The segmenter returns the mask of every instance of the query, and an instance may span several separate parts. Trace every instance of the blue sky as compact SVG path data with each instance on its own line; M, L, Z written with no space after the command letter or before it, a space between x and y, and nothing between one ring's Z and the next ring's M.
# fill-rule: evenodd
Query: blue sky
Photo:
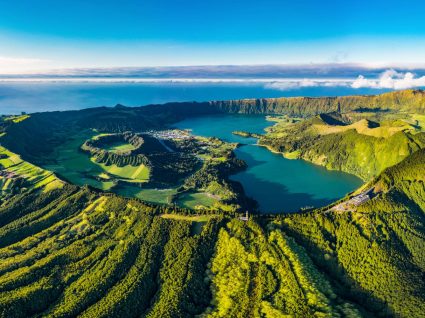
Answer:
M0 0L0 67L3 73L25 72L41 69L84 67L150 66L171 65L268 64L357 63L372 65L425 64L425 24L423 20L425 5L424 1L376 1L260 0L214 0L123 0L117 1L83 0Z

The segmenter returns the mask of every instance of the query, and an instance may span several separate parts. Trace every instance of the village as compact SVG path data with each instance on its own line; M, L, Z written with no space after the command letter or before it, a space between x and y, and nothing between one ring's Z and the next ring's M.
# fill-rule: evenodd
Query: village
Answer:
M192 139L194 138L190 133L188 130L171 129L169 130L163 130L161 131L151 130L144 133L147 134L158 139L173 140L177 140Z

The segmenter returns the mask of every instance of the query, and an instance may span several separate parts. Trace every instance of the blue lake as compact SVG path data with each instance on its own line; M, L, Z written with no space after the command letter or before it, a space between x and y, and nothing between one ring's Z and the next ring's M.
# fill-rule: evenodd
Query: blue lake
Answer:
M183 129L192 129L193 134L210 137L214 136L230 142L237 142L245 144L235 151L238 158L245 160L248 165L248 169L230 177L231 179L241 182L247 195L258 201L261 212L294 212L301 208L310 206L319 207L330 203L359 187L362 183L361 179L346 173L335 171L331 171L303 160L289 160L278 154L273 153L263 147L256 145L256 139L237 136L232 134L233 131L239 130L257 133L264 133L264 128L273 124L261 116L230 115L208 116L190 119L180 122L174 126Z

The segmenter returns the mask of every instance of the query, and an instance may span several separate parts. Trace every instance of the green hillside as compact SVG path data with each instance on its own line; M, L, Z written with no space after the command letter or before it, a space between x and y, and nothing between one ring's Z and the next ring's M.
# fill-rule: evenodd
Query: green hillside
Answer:
M414 113L423 113L425 110L425 92L422 90L404 90L377 95L359 96L327 97L319 97L315 98L307 97L273 98L251 99L211 102L210 104L224 112L252 114L287 114L293 116L302 116L304 117L316 115L323 113L336 112L344 113L353 112L377 112L384 113L392 111Z
M247 222L220 217L198 219L189 217L171 218L169 208L147 205L138 201L99 193L69 185L46 192L33 188L1 204L0 253L3 260L0 265L0 316L5 317L50 316L131 317L140 315L148 317L184 317L201 314L213 317L272 317L288 315L307 317L327 316L344 317L393 316L420 317L424 309L425 286L421 279L425 266L422 250L424 246L425 153L421 150L394 167L385 170L373 183L379 195L353 211L343 213L324 210L305 214L286 215Z
M410 124L406 121L396 120L385 120L380 123L363 119L351 124L342 122L329 124L320 116L291 123L280 121L268 130L265 136L260 137L259 143L277 152L281 152L289 158L301 158L334 170L339 170L355 174L367 181L378 174L386 168L398 163L417 150L425 147L425 134L421 128Z
M34 114L25 117L1 118L0 126L0 317L267 317L422 317L425 310L425 144L421 111L423 94L419 91L404 91L373 97L352 97L336 98L345 111L324 114L314 98L310 105L305 98L306 118L275 117L276 124L259 140L262 144L296 158L301 157L330 168L353 172L368 180L361 188L329 206L298 213L275 215L255 214L251 208L248 222L241 217L252 202L244 196L242 187L227 177L245 166L232 152L237 145L169 130L171 124L185 116L195 116L224 111L223 105L186 103L133 109L122 107ZM152 162L148 175L142 166L111 155L116 162L98 162L92 153L80 148L91 137L128 133L134 134L151 133L152 145L140 153ZM175 153L194 155L202 163L178 184L164 188L129 187L128 179L155 178L154 171L171 171L180 161ZM118 143L93 144L118 156L133 154L140 145ZM97 182L116 182L116 191L106 191L95 184L80 183L82 174L88 178ZM228 102L228 112L248 110L240 104ZM385 103L391 110L382 115L380 109ZM360 118L370 113L370 108L375 108L373 118ZM326 105L332 99L319 99ZM353 113L355 107L363 107L361 111ZM144 199L147 192L154 200ZM172 135L168 141L159 138Z

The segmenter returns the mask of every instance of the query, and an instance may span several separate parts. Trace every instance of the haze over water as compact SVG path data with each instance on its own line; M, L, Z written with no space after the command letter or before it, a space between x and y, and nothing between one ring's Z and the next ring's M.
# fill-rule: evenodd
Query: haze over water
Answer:
M111 83L67 82L0 82L0 114L17 114L23 111L29 113L46 111L71 110L103 106L114 106L119 103L128 106L138 106L150 104L157 104L169 102L222 100L252 98L259 98L293 96L329 96L359 94L377 94L385 90L363 88L355 89L348 87L303 87L284 90L278 89L264 83L231 83L209 82L205 83L195 82L127 83L115 82Z

